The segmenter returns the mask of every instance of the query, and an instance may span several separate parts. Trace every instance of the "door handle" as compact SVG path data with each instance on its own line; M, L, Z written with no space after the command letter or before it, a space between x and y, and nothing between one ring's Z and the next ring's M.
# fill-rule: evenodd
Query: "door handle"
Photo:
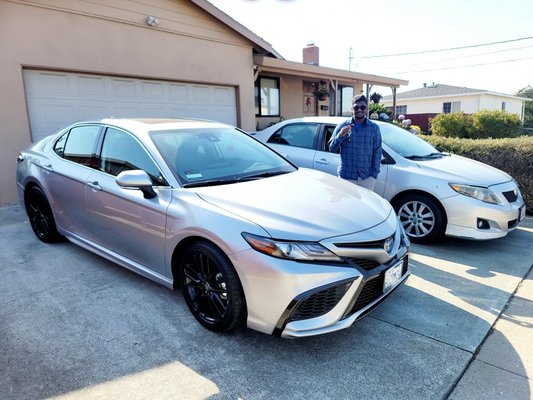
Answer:
M49 172L53 172L54 170L51 164L44 165L37 162L38 163L35 163L36 165Z
M321 159L316 160L317 165L318 164L322 164L326 165L329 164L329 161L326 159L323 158Z
M98 181L95 181L91 182L87 182L87 185L93 189L93 190L98 191L102 190L102 188L99 184Z

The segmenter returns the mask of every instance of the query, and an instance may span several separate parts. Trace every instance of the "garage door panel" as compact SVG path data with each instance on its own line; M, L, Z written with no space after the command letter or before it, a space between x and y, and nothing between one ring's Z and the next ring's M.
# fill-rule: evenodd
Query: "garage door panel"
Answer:
M23 73L30 124L32 132L32 140L35 141L67 125L77 121L99 119L111 116L119 118L136 117L166 117L211 119L237 126L237 120L235 88L230 86L211 85L126 78L97 75L38 70L24 70Z
M182 102L186 102L189 96L188 95L187 85L174 84L170 84L169 87L169 93L170 99L175 100L181 100Z
M111 78L111 93L108 94L113 97L126 97L130 98L132 97L136 97L136 82L133 80L123 79Z
M165 85L161 83L147 82L143 82L142 81L141 86L142 95L147 98L158 99L163 99L165 94L164 86Z
M79 94L85 97L97 97L101 96L101 93L105 93L105 83L104 79L100 77L88 76L79 76Z

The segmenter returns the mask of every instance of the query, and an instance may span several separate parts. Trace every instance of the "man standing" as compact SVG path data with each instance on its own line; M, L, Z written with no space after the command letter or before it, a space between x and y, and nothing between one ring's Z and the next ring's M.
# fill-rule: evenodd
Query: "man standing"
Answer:
M352 104L353 109L352 117L337 125L329 143L329 150L332 152L338 152L340 148L341 161L338 168L338 176L368 189L373 190L379 173L382 155L382 143L380 130L378 125L366 117L367 100L364 95L353 97Z

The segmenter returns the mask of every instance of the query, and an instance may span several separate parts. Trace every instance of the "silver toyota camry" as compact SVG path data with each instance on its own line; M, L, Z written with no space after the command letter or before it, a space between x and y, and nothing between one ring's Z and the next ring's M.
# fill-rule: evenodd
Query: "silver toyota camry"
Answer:
M393 209L388 202L375 194L324 172L296 167L263 144L237 128L216 122L189 120L105 119L100 121L76 123L36 143L18 156L17 183L20 202L25 208L34 233L43 242L54 242L66 239L169 288L181 288L184 300L194 317L206 328L221 332L245 325L258 331L282 337L300 337L327 333L349 327L381 302L408 277L409 241Z

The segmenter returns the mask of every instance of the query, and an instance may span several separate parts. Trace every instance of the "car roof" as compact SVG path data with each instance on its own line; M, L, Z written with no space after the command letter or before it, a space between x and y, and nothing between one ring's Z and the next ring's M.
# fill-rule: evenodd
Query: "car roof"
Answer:
M199 119L171 118L105 118L98 122L130 130L139 130L148 131L174 129L199 128L208 127L228 127L229 125L215 121Z

